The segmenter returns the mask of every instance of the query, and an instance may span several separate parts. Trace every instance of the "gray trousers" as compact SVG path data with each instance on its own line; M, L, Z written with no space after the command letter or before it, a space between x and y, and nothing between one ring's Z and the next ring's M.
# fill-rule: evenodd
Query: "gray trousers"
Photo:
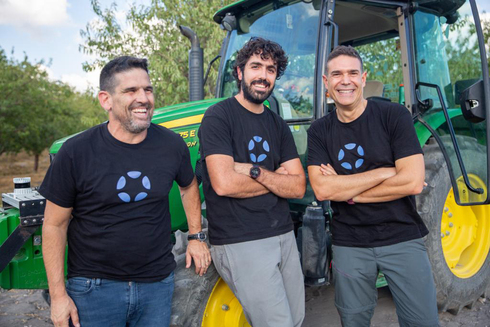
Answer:
M301 326L305 313L304 281L299 259L299 255L293 231L285 234L258 240L211 247L211 253L215 267L223 279L228 285L240 302L249 323L254 327L297 327Z
M377 300L376 280L379 271L383 272L394 300L400 326L405 327L439 326L436 292L430 264L424 243L421 238L393 245L371 248L364 248L333 246L333 270L335 285L335 303L341 318L342 326L362 327L369 326Z

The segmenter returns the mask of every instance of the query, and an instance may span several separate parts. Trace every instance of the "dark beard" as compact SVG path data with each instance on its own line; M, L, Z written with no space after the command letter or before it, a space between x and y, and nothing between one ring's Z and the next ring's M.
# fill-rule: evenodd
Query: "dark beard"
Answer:
M269 86L269 82L262 80L258 80L251 82L249 86L242 80L241 86L243 93L245 99L250 102L256 104L261 104L272 94L274 87L273 87L268 91L270 92L263 93L259 93L252 90L252 85L255 84L261 83L266 85Z

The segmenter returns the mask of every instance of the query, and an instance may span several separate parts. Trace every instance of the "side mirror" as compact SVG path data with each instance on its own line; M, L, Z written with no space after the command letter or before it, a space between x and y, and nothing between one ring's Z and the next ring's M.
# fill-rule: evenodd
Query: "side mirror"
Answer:
M455 104L460 105L460 99L462 92L471 86L479 81L478 79L469 79L465 80L459 80L455 82Z
M459 99L459 104L460 102L462 112L465 119L473 123L478 123L486 119L486 114L484 96L484 90L483 79L478 81L461 92ZM457 87L458 83L457 81L456 85Z

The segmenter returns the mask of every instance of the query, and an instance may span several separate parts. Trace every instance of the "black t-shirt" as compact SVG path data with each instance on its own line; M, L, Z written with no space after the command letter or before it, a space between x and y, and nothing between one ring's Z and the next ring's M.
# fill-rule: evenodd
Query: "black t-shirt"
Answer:
M346 175L360 173L382 167L394 167L396 160L416 154L422 153L413 125L411 116L407 109L399 104L373 101L368 101L367 107L360 117L349 123L340 122L335 111L313 123L308 132L308 165L317 165L330 163L339 175ZM416 210L415 201L413 195L389 202L371 203L358 203L351 205L345 202L338 202L332 201L333 217L332 231L334 244L341 246L372 247L389 245L422 237L426 235L428 231Z
M66 141L54 159L40 188L40 193L55 204L64 207L73 207L72 217L68 230L68 277L104 278L117 280L146 282L157 281L167 277L175 269L175 262L171 250L171 223L169 210L168 195L174 180L181 186L188 186L194 178L188 149L180 136L161 126L150 124L146 139L138 144L127 144L119 141L110 134L106 124L100 124Z
M294 140L288 126L281 117L264 107L263 113L259 114L252 113L241 105L235 98L231 97L211 107L206 111L199 131L200 147L202 158L215 154L220 154L232 156L235 162L256 164L273 172L284 162L298 157ZM212 188L204 159L203 189L206 201L207 215L209 226L209 236L211 244L220 245L254 240L278 235L291 231L293 227L289 212L289 208L287 200L270 193L254 197L241 199L222 196L218 196Z

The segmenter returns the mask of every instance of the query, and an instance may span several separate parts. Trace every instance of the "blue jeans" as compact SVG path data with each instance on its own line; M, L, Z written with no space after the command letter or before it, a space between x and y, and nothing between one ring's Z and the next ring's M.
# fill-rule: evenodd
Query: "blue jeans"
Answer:
M170 326L170 321L172 297L174 289L174 272L162 281L148 283L138 282L127 282L96 278L90 279L82 277L69 278L66 284L67 293L73 300L77 308L81 327L127 327L138 326L153 327Z

